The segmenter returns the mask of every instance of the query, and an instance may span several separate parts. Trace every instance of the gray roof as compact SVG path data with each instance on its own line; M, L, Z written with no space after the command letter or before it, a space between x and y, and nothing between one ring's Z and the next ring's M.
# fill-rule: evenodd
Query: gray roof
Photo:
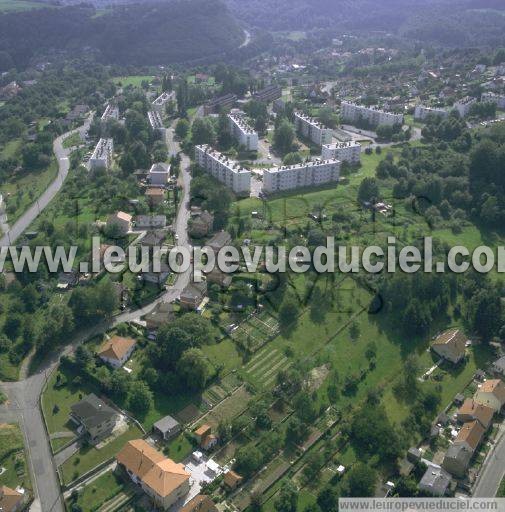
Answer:
M464 468L468 467L470 461L472 457L472 452L463 444L453 444L448 448L443 461L450 460L456 461Z
M432 494L441 496L445 494L445 492L451 481L451 475L443 469L439 467L432 466L427 469L420 482L420 487L426 490L429 490Z
M217 233L208 241L207 245L213 249L218 250L225 246L231 242L231 237L229 233L225 231L220 231L222 232Z
M207 290L207 283L204 281L200 282L190 282L184 289L181 294L181 298L192 300L202 297L206 294Z
M172 430L178 426L179 425L178 421L173 418L172 416L168 415L154 423L154 427L158 430L164 433Z
M86 429L93 428L118 415L117 411L113 409L95 395L96 394L91 393L79 402L71 406L71 412L79 419Z
M494 367L498 369L502 372L505 372L505 356L503 356L497 360L493 363Z

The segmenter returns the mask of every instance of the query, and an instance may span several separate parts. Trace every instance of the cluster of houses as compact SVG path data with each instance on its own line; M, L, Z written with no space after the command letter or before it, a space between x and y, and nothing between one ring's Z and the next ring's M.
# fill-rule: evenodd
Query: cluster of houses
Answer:
M436 464L430 461L424 460L428 467L419 484L419 489L426 493L437 496L443 496L455 488L458 482L468 482L468 471L474 458L492 426L494 418L502 413L505 403L505 383L499 378L486 380L483 372L478 371L475 377L479 382L473 397L466 398L462 395L456 395L454 402L459 408L451 418L445 413L439 415L432 430L432 436L439 436L443 427L450 431L451 443L446 451L441 464ZM458 365L465 357L465 350L468 340L460 329L452 329L443 333L435 339L431 346L432 350L445 360ZM499 375L504 375L503 367L505 360L503 356L493 364L492 370ZM419 460L422 454L410 454Z

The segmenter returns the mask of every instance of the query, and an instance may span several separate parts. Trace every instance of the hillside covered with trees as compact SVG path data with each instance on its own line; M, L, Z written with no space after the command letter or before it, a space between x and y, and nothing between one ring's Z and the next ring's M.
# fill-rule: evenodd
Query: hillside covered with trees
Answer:
M151 65L175 63L218 55L238 47L243 42L244 34L223 3L218 0L188 0L165 3L149 3L119 6L99 16L93 7L85 5L43 9L18 13L9 13L0 16L0 72L14 67L22 68L38 60L68 54L96 55L97 59L105 63L123 65Z

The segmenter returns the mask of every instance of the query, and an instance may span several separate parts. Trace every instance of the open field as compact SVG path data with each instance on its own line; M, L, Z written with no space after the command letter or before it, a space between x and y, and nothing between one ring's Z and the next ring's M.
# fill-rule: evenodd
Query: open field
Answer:
M140 87L143 81L151 82L151 80L155 77L151 75L129 75L131 76L126 76L114 77L113 80L117 85L121 85L124 87L131 85L135 87Z

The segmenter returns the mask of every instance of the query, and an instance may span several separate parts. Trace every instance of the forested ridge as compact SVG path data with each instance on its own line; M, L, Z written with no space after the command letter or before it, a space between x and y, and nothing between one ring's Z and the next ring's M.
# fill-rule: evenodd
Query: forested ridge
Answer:
M0 70L27 66L36 59L59 52L69 52L96 53L98 59L105 63L144 65L168 64L206 57L238 47L243 41L243 32L228 11L225 5L218 0L178 0L167 3L148 3L119 6L99 16L90 5L82 5L38 10L0 15Z

